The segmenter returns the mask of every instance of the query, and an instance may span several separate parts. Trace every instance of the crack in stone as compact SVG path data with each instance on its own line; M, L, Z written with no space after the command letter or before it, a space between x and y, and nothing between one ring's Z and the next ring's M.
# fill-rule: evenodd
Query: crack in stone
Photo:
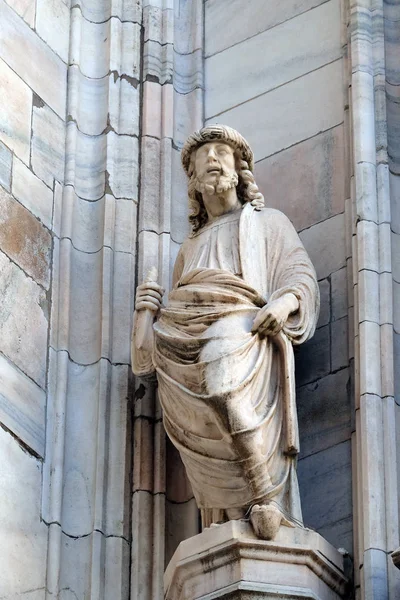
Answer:
M49 527L53 525L57 526L61 529L61 533L71 539L84 539L89 537L95 533L100 533L103 537L107 539L109 538L122 539L130 545L131 543L125 536L113 534L105 534L101 529L95 528L90 532L86 534L76 535L70 534L66 532L58 521L54 521L48 522L42 518L42 522Z

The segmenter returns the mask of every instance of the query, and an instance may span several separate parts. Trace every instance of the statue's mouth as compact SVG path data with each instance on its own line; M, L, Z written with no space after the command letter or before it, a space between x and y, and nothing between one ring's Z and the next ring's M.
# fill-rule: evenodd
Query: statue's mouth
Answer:
M221 172L221 168L217 166L211 166L207 168L207 173L214 173L219 174Z

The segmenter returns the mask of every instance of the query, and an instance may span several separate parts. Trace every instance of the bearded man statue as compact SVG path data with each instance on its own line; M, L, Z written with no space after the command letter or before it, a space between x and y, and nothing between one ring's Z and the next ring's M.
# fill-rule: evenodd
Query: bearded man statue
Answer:
M174 268L172 287L166 307L161 305L163 291L156 281L147 280L137 289L132 344L132 364L135 375L146 375L156 371L166 433L180 453L201 514L203 527L233 519L249 518L257 536L273 540L280 526L302 526L302 518L295 463L299 449L295 396L293 345L301 344L313 335L319 311L319 292L314 268L293 226L282 212L266 207L253 177L253 153L247 142L237 131L223 125L210 125L191 135L182 150L182 164L189 178L188 191L191 207L190 222L193 230L181 247ZM140 320L145 313L150 319Z

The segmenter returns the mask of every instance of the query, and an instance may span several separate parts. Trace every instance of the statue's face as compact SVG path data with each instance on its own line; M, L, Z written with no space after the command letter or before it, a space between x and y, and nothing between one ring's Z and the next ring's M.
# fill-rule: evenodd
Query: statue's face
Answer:
M217 182L221 179L221 176L230 178L236 174L234 150L226 143L216 141L203 144L196 150L195 159L195 171L197 179L201 184L215 186Z

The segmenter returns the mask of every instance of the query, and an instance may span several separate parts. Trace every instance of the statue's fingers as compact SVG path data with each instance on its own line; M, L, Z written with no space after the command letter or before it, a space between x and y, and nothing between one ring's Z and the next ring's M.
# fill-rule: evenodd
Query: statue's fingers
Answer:
M136 302L135 307L136 310L142 310L147 309L156 312L158 311L160 307L160 303L155 301L150 297L145 297L140 299L140 300Z
M279 332L281 327L280 326L279 320L275 319L277 318L272 315L269 315L269 316L261 325L258 330L263 336L272 335L274 335Z
M163 287L156 282L152 281L146 281L139 285L137 289L140 290L144 290L151 289L157 291L163 295L165 291Z
M161 301L157 298L156 298L151 295L141 295L138 299L139 302L143 302L143 301L152 303L153 304L158 308L160 307Z
M153 289L146 288L146 289L139 290L137 294L137 298L143 298L147 296L150 296L156 299L161 302L162 300L162 295L160 292Z
M265 309L261 309L258 313L253 322L252 331L252 332L256 332L260 327L269 317L268 315L266 318L266 311L263 310Z

